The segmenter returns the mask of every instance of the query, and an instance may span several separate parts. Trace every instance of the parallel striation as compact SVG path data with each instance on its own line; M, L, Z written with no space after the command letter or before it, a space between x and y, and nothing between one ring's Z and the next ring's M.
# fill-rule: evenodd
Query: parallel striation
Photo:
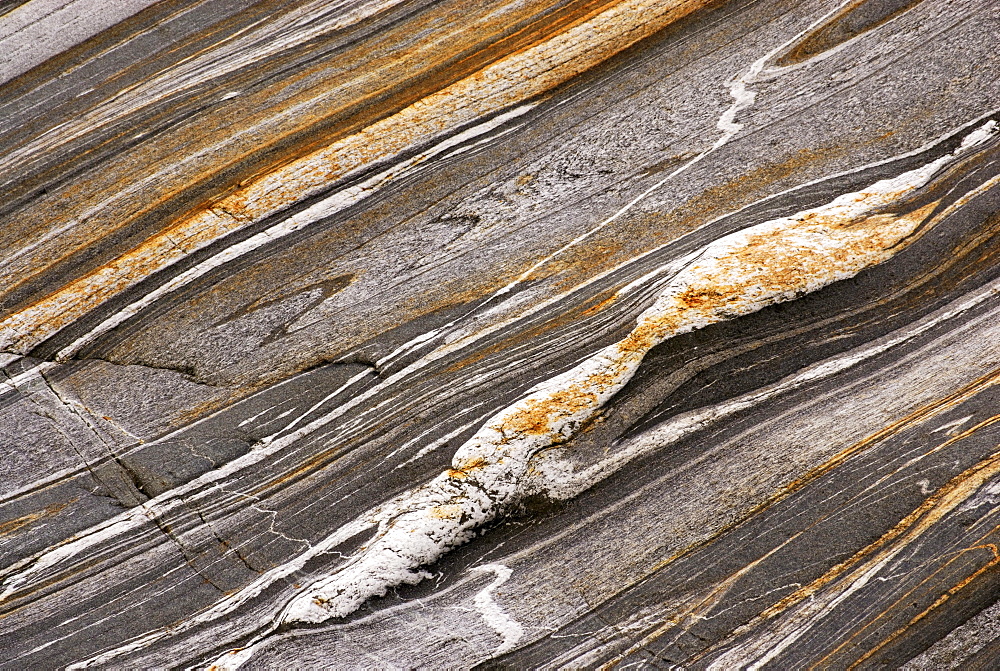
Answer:
M983 665L997 649L996 588L998 301L1000 278L996 8L970 0L801 0L358 1L116 3L103 16L90 1L0 3L0 41L15 53L0 70L0 371L0 660L15 667L562 666L634 665L733 668ZM70 26L57 43L30 43L54 21Z

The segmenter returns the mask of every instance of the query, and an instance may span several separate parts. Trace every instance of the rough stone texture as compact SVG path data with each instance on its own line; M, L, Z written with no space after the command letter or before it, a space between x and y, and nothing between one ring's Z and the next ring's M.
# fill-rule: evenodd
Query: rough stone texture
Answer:
M1000 112L996 100L1000 6L974 0L488 0L49 2L0 2L0 158L0 664L12 667L426 667L991 668L1000 654L998 622L1000 302ZM843 216L830 206L884 183L879 197ZM636 367L595 357L619 348ZM671 322L649 340L650 316ZM777 230L765 245L748 234Z

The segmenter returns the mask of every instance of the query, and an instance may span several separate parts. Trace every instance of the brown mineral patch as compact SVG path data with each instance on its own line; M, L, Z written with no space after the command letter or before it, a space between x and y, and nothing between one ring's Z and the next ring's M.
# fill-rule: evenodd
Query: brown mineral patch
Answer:
M489 464L483 456L477 456L469 461L460 464L458 468L449 469L446 473L450 477L456 479L463 479L468 477L469 473L483 468Z
M431 516L438 519L455 519L461 517L463 510L462 506L455 504L447 504L449 505L436 506L431 509Z
M691 288L679 294L677 299L685 308L693 310L700 310L711 307L714 307L734 298L731 287L707 287L705 288Z
M658 238L672 239L690 231L707 222L763 197L768 186L778 183L792 176L801 174L807 166L839 157L849 153L846 140L843 146L837 145L800 150L782 161L757 167L724 183L708 188L664 215L650 214L650 225L655 225L657 230L661 229L666 218L668 225Z
M582 311L580 314L581 317L589 317L597 314L617 302L619 297L617 292L607 298L598 302Z
M522 403L520 408L513 414L505 417L497 429L505 433L528 435L546 435L552 433L552 422L556 419L571 416L581 411L598 408L598 396L592 392L584 391L576 384L569 388L549 394L543 399L529 399Z
M444 372L449 373L456 372L500 352L523 343L531 341L557 328L571 324L581 317L591 316L613 304L617 299L616 293L609 291L596 297L607 296L596 304L581 311L571 310L561 313L556 317L497 343L471 353L447 367ZM469 293L467 298L477 298L504 285L499 282L493 285L484 286L480 293ZM427 305L435 305L431 301Z
M619 264L631 250L626 243L613 237L617 232L606 229L599 234L590 239L563 252L534 271L526 279L530 281L543 280L556 275L563 275L555 285L555 290L559 292L566 291L574 287L581 279L588 279L600 273L601 271Z

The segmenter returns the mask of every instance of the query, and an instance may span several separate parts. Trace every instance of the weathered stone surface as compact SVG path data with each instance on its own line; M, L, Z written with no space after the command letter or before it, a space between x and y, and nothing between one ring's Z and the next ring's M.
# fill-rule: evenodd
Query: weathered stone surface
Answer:
M0 2L0 248L0 661L11 667L584 667L629 665L694 668L990 668L997 656L1000 342L1000 107L996 106L998 7L974 0L547 0L471 2L448 0L117 2Z

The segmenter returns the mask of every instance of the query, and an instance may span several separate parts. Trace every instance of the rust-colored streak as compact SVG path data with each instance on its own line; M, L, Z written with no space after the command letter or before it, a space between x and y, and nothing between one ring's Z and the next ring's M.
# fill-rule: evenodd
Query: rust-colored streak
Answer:
M595 303L583 309L573 309L562 312L557 316L527 330L508 337L494 344L472 352L451 364L442 372L446 373L453 373L478 363L509 348L534 340L556 329L575 323L581 318L591 317L610 307L620 299L615 291L607 291L597 296ZM451 304L443 304L439 307L450 307Z
M487 465L487 461L481 457L477 457L460 465L460 467L446 470L448 477L461 480L467 478L470 473L483 468Z
M800 490L809 483L838 467L856 454L903 431L914 427L962 403L990 387L1000 383L1000 368L971 382L962 388L942 398L925 405L906 416L853 444L835 455L829 460L790 483L784 488L779 498L768 502L766 507Z
M291 205L371 163L394 156L410 146L547 91L706 4L708 0L657 2L650 0L626 0L603 9L590 7L585 15L564 23L557 34L536 36L542 41L517 45L515 51L480 70L418 100L396 112L247 183L223 199L187 216L130 250L0 322L0 340L5 348L26 352L79 317L147 277L223 236ZM318 122L306 119L306 126Z
M786 485L774 495L751 509L739 519L721 527L705 540L682 549L653 566L650 573L654 573L701 548L708 546L722 538L746 519L753 517L805 488L809 484L840 466L851 458L878 443L927 421L960 404L1000 382L1000 368L974 380L955 392L922 406L906 416L853 444ZM757 619L769 619L812 594L799 590L777 602L759 615Z
M828 571L823 575L767 608L741 629L750 630L754 625L782 614L807 599L813 599L822 590L838 581L849 585L861 579L880 562L890 559L919 538L1000 473L1000 452L996 452L953 478L935 492L878 539ZM911 621L907 626L917 622L980 575L1000 562L996 555L996 545L982 542L993 533L994 529L981 537L962 552L986 549L994 556L991 560L951 588L926 610ZM857 631L835 649L809 667L817 669L878 620L873 620ZM962 553L956 553L938 572L959 558ZM981 389L984 377L968 386ZM918 585L898 600L904 602ZM931 406L939 406L947 399L942 399ZM996 381L997 371L988 376ZM701 658L703 654L694 656L694 660ZM932 580L933 574L923 581ZM988 425L995 422L989 421L982 424ZM894 612L890 607L885 613Z
M0 613L0 620L13 616L24 610L34 607L40 595L44 595L49 588L58 585L72 585L78 580L82 578L101 561L95 557L84 561L72 564L72 568L62 570L57 574L32 583L23 585L18 591L10 594L4 602L5 610ZM61 541L56 547L66 544L70 541ZM9 605L17 600L16 605L10 606Z
M734 572L716 584L707 595L698 599L694 604L689 606L683 611L670 618L659 627L616 659L620 660L647 646L686 620L692 622L696 622L702 619L714 608L719 604L733 586L741 579L784 547L792 543L805 533L804 529L794 534L772 550ZM617 662L603 666L602 669L609 669L615 667Z
M995 544L986 543L974 545L961 551L897 600L878 617L880 618L892 612L894 607L909 600L910 596L921 586L928 583L946 568L966 554L978 550L985 550L990 553L991 559L948 589L926 608L908 621L905 625L895 630L877 645L860 657L848 668L853 670L908 631L911 627L925 618L959 592L971 584L979 577L1000 564L1000 552ZM864 629L853 635L833 652L838 651L855 639ZM996 533L1000 525L980 538L980 541ZM865 627L872 626L878 618ZM827 659L835 653L830 653L825 658Z
M907 515L880 538L808 585L800 589L763 612L757 619L768 619L809 597L844 576L843 581L849 583L860 579L864 573L880 561L896 554L900 549L919 537L979 489L990 479L1000 473L1000 452L973 466L954 478L927 499L916 509Z
M41 510L15 519L0 523L0 536L10 535L29 525L41 520L56 515L78 499L74 498L66 502L57 504L53 504Z

